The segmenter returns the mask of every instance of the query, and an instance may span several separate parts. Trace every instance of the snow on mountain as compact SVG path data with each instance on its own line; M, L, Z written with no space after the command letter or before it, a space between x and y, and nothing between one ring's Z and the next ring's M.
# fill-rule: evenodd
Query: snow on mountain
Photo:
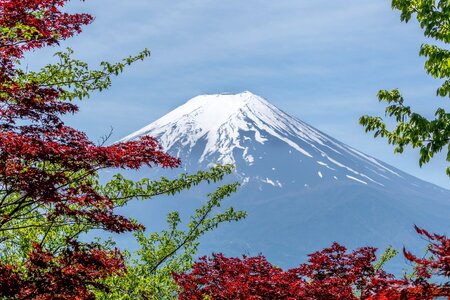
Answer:
M393 168L346 145L337 141L305 123L287 114L264 99L249 92L244 92L239 94L222 94L197 96L149 125L127 136L122 140L131 140L143 135L150 135L156 137L164 148L173 154L192 161L193 155L186 157L186 153L192 153L193 149L202 145L198 159L192 163L202 165L225 164L229 163L238 165L243 160L247 166L255 165L258 159L262 159L264 152L255 151L256 147L272 141L277 141L283 144L289 149L289 153L296 152L301 155L299 159L313 161L316 165L316 173L320 178L324 178L324 174L334 178L340 175L339 180L350 180L363 184L375 184L383 186L385 181L401 177ZM281 186L281 183L274 184L272 178L260 180L274 186Z
M236 163L232 152L236 148L249 150L241 145L239 130L254 132L255 141L263 145L266 140L260 132L263 130L286 143L308 157L313 157L309 153L300 147L286 136L286 133L302 136L310 142L316 135L320 140L320 135L313 131L308 132L309 128L294 120L263 99L249 92L245 92L237 95L204 95L193 98L186 103L153 123L126 137L125 141L141 135L150 135L157 136L160 142L167 150L181 140L182 147L193 147L201 138L206 137L207 143L199 161L202 162L214 153L220 153L219 162L224 163ZM247 154L244 159L251 163L253 158Z
M122 140L132 140L144 135L154 136L169 153L180 157L186 171L191 172L219 163L231 163L236 165L235 178L243 184L238 193L228 200L228 204L248 212L248 218L236 224L228 224L211 233L201 243L201 253L222 252L232 255L265 253L275 264L291 267L302 260L300 257L329 245L335 240L351 247L372 245L383 248L390 244L400 249L404 245L413 250L422 251L425 246L413 229L414 224L442 233L450 232L450 191L416 178L340 142L282 111L264 99L249 92L238 94L202 95L194 98L147 126L127 136ZM134 211L146 226L151 228L149 209L142 207ZM183 210L184 202L173 209ZM196 199L204 192L197 192L192 197Z

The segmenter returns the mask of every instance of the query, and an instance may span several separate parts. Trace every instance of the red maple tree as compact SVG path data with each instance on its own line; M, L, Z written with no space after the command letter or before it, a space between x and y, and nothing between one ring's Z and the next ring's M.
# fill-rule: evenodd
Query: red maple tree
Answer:
M213 258L202 257L193 267L189 273L181 274L174 274L174 278L181 289L179 295L179 299L205 299L205 296L209 296L213 299L292 299L291 296L296 294L299 285L303 284L294 275L273 266L261 255L256 257L232 258L228 258L220 254L213 254Z
M0 231L14 230L15 221L38 211L44 218L46 223L76 224L83 223L117 233L136 230L143 227L114 212L113 202L106 196L99 193L92 182L86 179L101 169L109 167L135 169L145 166L177 167L180 161L163 152L157 142L149 136L137 141L119 143L109 146L97 145L90 141L84 133L66 125L61 118L64 114L75 114L79 107L67 100L65 86L70 86L71 82L58 82L48 73L48 81L29 76L19 68L18 64L26 52L47 46L57 45L61 41L81 32L82 26L90 23L93 19L89 14L71 14L61 10L68 0L0 0L0 198ZM36 242L21 268L26 270L18 273L18 266L0 263L0 296L22 299L88 299L93 297L88 286L96 286L99 279L124 271L123 258L117 250L106 250L95 244L83 244L68 238L66 246L53 254Z
M410 262L415 264L415 271L413 276L398 279L381 269L375 267L376 255L376 249L371 247L364 247L348 253L345 247L336 243L330 247L309 255L309 261L296 268L285 271L272 265L261 255L256 257L228 258L220 254L214 254L211 258L203 257L195 264L190 272L179 274L172 274L180 289L179 299L203 299L207 298L220 300L243 299L281 299L292 300L296 299L313 300L319 299L336 300L340 299L353 300L357 299L376 300L413 300L450 299L450 239L442 235L431 234L424 230L416 227L416 231L421 235L429 239L431 257L419 258L404 250L405 258Z
M393 277L381 270L376 270L373 265L375 258L375 248L365 247L346 254L346 248L336 243L330 247L309 255L309 261L296 268L285 271L270 264L263 256L238 258L227 258L220 254L214 254L212 258L202 257L194 266L191 272L182 274L174 274L174 278L180 287L180 299L202 299L206 296L216 299L228 300L234 299L358 299L355 292L366 294L365 287L378 278L387 280Z

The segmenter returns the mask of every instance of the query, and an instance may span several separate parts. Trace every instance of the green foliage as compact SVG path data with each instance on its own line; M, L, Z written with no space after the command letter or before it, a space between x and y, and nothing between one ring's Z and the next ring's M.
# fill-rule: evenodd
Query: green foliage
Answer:
M400 92L396 89L391 91L381 90L378 94L379 101L387 103L386 116L396 121L396 127L390 130L382 118L370 116L362 116L359 121L365 128L366 132L373 131L375 137L381 136L387 139L388 143L395 145L395 152L402 153L406 145L420 150L419 162L421 166L429 162L434 155L445 149L447 153L446 161L450 161L450 115L445 109L440 107L436 109L434 118L430 119L412 111L410 106L406 106ZM441 0L392 0L392 8L401 11L401 20L407 22L415 16L423 30L425 36L446 44L450 43L450 2ZM418 55L426 57L425 68L426 72L435 78L444 79L444 83L436 90L436 95L442 97L450 97L450 51L437 45L423 44ZM450 177L450 167L446 168L446 172Z
M20 22L18 22L12 27L4 27L0 26L0 39L9 39L18 40L19 38L29 41L35 40L43 36L39 33L39 32L36 27L32 26L26 25Z
M73 50L67 47L66 51L57 52L54 56L58 59L57 63L45 65L40 71L27 73L23 71L19 81L23 84L28 83L36 84L42 87L49 87L62 89L60 96L61 100L69 100L89 98L91 92L96 91L101 91L111 86L111 77L116 76L123 72L124 68L140 60L143 60L150 55L150 51L145 49L136 55L125 58L120 62L114 63L110 63L104 60L100 64L101 69L91 70L86 62L78 60L72 58Z
M176 299L178 294L176 285L172 278L173 273L185 272L192 267L201 236L217 227L220 223L238 221L247 215L243 212L229 208L222 212L213 212L220 206L223 199L236 191L238 184L229 184L218 188L214 193L208 195L210 199L201 207L195 210L195 214L191 216L186 229L180 229L181 221L178 211L170 213L167 217L168 230L153 233L147 236L144 231L137 232L135 236L140 245L140 249L132 256L128 255L128 258L135 257L134 259L128 259L128 273L124 276L116 276L108 279L106 283L110 289L109 293L98 292L96 296L100 299ZM200 172L200 177L204 176L213 179L209 176L220 169L216 167L212 173Z
M226 174L231 174L235 167L231 165L219 165L209 169L208 171L199 171L195 174L191 175L184 173L180 174L179 178L170 180L162 176L158 181L153 181L147 178L137 181L129 180L125 178L120 174L115 175L112 180L105 185L102 186L97 183L97 188L102 191L103 194L109 198L114 199L116 205L122 206L130 199L140 198L141 199L146 199L160 195L173 195L184 190L188 190L194 186L196 186L203 182L209 183L213 182L217 182L223 179Z
M398 255L399 252L390 245L391 246L388 246L382 254L379 259L374 265L374 267L375 271L382 270L384 265L389 261Z

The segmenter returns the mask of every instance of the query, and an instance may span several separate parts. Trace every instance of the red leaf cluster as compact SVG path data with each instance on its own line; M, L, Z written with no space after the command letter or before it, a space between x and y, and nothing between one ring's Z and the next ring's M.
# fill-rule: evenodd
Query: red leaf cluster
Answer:
M244 299L299 299L310 300L323 299L332 300L336 299L399 300L417 300L450 299L450 239L442 235L432 234L422 229L416 227L416 231L421 235L429 239L431 257L425 258L419 258L404 249L405 258L416 265L416 271L415 276L398 279L382 270L378 270L373 266L376 259L375 248L369 247L364 247L347 254L347 248L335 243L330 247L309 255L309 261L296 268L285 271L273 266L261 255L256 257L228 258L220 254L214 254L211 258L203 257L195 264L190 272L181 274L172 274L180 289L179 299L204 299L208 297L219 300Z
M40 212L48 223L64 224L81 223L119 233L138 229L143 227L115 213L113 200L97 191L92 181L85 179L104 168L120 168L137 169L143 166L177 167L180 161L166 154L152 137L147 137L134 141L119 143L109 146L99 146L90 141L84 133L65 125L61 118L64 114L74 114L79 110L75 104L64 101L59 97L64 90L42 82L26 80L25 74L16 65L27 51L57 44L61 41L81 32L82 26L90 23L93 19L89 14L71 14L61 10L69 0L0 0L0 206L0 230L12 230L10 225L30 211ZM12 298L29 299L89 299L93 296L88 291L87 286L95 286L98 279L123 271L123 259L117 251L110 252L101 248L82 246L71 240L66 248L59 249L58 253L50 253L36 244L26 261L25 269L0 263L0 295Z
M81 31L81 26L91 23L92 17L85 14L70 14L60 11L67 1L45 0L0 0L0 26L10 29L13 35L4 34L0 41L0 182L3 192L9 194L15 193L22 195L16 203L17 209L11 207L11 203L0 203L1 227L14 218L15 213L27 206L51 207L52 211L47 216L50 221L61 215L71 217L75 221L85 221L115 232L131 231L140 228L121 216L114 214L111 200L99 194L84 178L103 168L111 167L137 169L145 165L151 166L174 167L179 166L179 161L163 152L155 140L149 136L140 140L115 144L111 146L98 146L91 142L85 134L65 125L60 116L69 113L75 113L78 109L75 104L62 101L58 98L61 90L32 83L18 82L19 71L15 69L14 63L25 51L55 44ZM24 25L35 28L26 34Z
M382 295L388 299L428 300L435 299L450 299L450 239L443 235L429 233L429 232L416 226L415 228L419 235L427 239L429 242L428 254L423 258L419 258L405 249L403 251L404 255L407 260L415 265L415 275L411 278L406 278L389 280L385 280L379 287L374 289L372 299L378 299L376 295Z
M366 247L360 248L350 253L346 253L347 249L343 246L337 243L333 243L331 247L309 255L308 263L302 264L298 268L290 270L298 275L299 278L304 278L308 283L302 287L306 299L320 299L321 296L325 299L357 299L355 295L355 290L364 297L369 292L367 287L377 285L377 281L381 279L385 280L392 278L392 275L388 274L381 270L376 270L373 265L376 260L376 248L370 247Z
M227 258L220 254L213 254L212 258L203 257L194 266L191 272L183 274L174 274L174 278L181 289L180 299L204 299L205 296L209 296L213 299L309 299L357 299L354 293L355 288L365 295L364 288L376 278L387 279L391 276L381 271L376 271L372 264L375 260L375 249L367 247L359 249L351 253L346 253L346 248L334 242L330 248L311 254L308 263L302 264L297 268L286 271L271 265L263 256L238 258Z
M81 31L82 26L88 24L93 20L92 16L85 14L73 14L65 13L60 10L69 0L0 0L0 25L5 28L18 28L14 37L1 38L0 43L0 53L2 61L2 65L13 58L18 58L22 57L24 51L28 51L34 49L57 44L62 40L68 38ZM26 31L24 27L16 27L19 24L35 29Z
M81 245L74 241L68 241L68 246L57 256L47 251L43 250L40 245L35 244L33 250L30 254L25 264L26 269L25 276L21 277L16 274L14 266L6 265L0 266L0 297L7 297L13 299L37 299L41 300L60 299L94 299L94 295L89 289L89 287L104 288L99 281L113 274L119 274L125 271L125 267L122 256L117 250L111 251L107 251L95 245Z
M202 257L194 266L191 272L187 274L173 274L177 283L181 288L180 299L203 299L206 295L210 296L214 299L288 299L297 293L298 288L303 284L303 281L298 281L295 275L273 266L261 255L256 257L232 258L227 258L220 254L213 254L212 258Z

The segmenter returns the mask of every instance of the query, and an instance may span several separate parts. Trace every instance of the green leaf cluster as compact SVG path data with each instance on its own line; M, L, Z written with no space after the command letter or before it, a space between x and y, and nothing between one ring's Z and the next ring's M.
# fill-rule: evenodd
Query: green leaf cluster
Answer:
M197 208L185 227L181 228L182 222L179 212L170 212L167 217L167 229L149 234L144 231L140 231L134 234L141 248L133 255L128 254L128 273L124 276L116 276L108 279L106 283L110 288L109 293L97 292L98 299L177 299L177 287L172 278L172 273L188 271L193 264L201 236L214 229L222 223L237 221L245 217L246 213L242 211L236 211L231 207L221 212L216 210L221 206L223 199L235 192L239 185L236 183L219 186L214 192L207 195L208 201L199 208ZM108 193L117 193L117 191L126 191L117 199L122 199L123 196L145 198L162 194L171 195L184 189L188 189L203 182L215 182L222 179L224 175L232 172L232 165L212 167L209 171L200 171L193 175L181 174L179 179L172 180L164 179L150 183L147 179L134 183L124 179L119 175L105 186Z
M20 84L35 84L42 87L50 87L60 89L60 100L69 100L89 98L91 93L95 91L102 91L111 87L111 80L112 76L116 76L123 72L124 68L144 59L150 55L150 51L146 49L133 56L126 57L121 62L112 63L105 61L101 61L99 69L91 69L87 63L73 58L73 50L67 47L66 51L56 52L54 56L57 58L57 62L45 66L40 70L36 72L29 72L21 71L19 78Z
M404 105L404 100L399 90L395 89L391 91L383 90L379 91L378 96L379 101L388 103L385 111L385 115L396 122L395 128L388 128L383 118L375 116L362 116L359 123L365 127L366 132L374 132L374 136L387 138L388 143L395 145L395 152L402 153L407 145L420 150L419 162L421 166L429 162L434 155L442 151L447 151L446 161L450 162L450 115L444 107L437 107L433 118L428 118L412 110L410 106ZM442 0L392 0L392 8L401 11L400 19L405 22L409 22L414 15L424 32L425 36L435 40L444 46L450 42L450 2ZM450 51L439 45L423 44L420 49L419 55L426 58L425 71L433 77L444 81L436 91L436 95L445 98L450 97ZM450 177L450 167L446 167L446 172Z
M0 26L0 39L5 40L12 40L17 42L35 40L43 36L42 35L34 26L32 26L26 25L20 22L17 22L14 26L10 27L4 27Z

